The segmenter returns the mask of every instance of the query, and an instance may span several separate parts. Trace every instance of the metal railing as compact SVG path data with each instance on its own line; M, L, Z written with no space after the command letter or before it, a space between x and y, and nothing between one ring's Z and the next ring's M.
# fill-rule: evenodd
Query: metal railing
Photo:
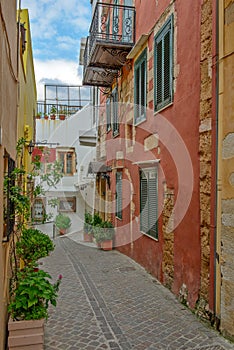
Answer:
M58 119L60 115L64 115L66 118L72 116L70 115L74 114L80 110L85 106L83 105L72 105L53 103L37 102L37 112L36 117L41 118L47 119L48 118L46 117L51 118L51 116L55 115L55 118Z
M124 45L129 46L129 45L133 46L135 42L135 8L131 6L127 6L111 4L104 3L98 2L96 5L90 28L89 33L86 44L84 58L85 63L84 68L87 66L88 60L97 40L111 43L115 46Z

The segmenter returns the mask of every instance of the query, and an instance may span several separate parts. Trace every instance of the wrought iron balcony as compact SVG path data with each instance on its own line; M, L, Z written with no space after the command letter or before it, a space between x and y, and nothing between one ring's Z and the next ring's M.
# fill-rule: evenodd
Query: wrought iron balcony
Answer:
M125 64L127 55L135 43L135 8L130 6L126 6L103 3L98 2L96 5L86 44L84 56L84 70L83 85L90 85L103 86L105 87L110 86L113 80L118 74L119 69Z

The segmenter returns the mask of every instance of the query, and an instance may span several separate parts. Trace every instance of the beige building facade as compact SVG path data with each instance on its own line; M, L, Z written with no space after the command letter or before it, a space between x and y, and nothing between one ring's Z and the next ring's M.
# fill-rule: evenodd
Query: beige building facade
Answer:
M219 315L221 331L226 335L234 338L234 241L234 77L234 0L219 1L219 31L218 35L219 39L218 75L219 79L218 92L218 163L217 220L217 231L216 242L217 250L216 269L216 314Z
M9 175L17 164L16 159L16 146L18 138L23 137L33 140L34 134L34 119L36 104L36 90L31 43L29 23L27 10L17 11L17 1L1 0L0 5L1 16L0 25L0 132L0 215L1 219L0 232L0 331L0 350L6 349L6 335L8 316L7 309L9 294L10 264L10 257L11 253L14 223L13 214L13 206L9 204L9 189L4 192L4 176ZM30 161L26 149L23 163L28 168Z

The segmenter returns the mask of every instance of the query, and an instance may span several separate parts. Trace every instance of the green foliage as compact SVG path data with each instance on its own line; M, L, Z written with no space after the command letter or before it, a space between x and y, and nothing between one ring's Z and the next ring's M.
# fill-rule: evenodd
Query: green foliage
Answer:
M47 166L47 170L46 174L42 174L41 176L41 180L45 182L49 187L53 187L56 188L56 186L59 182L63 176L62 169L62 163L59 161L55 161L52 163L48 163Z
M91 225L93 220L93 219L92 215L88 212L86 212L85 215L85 223L87 223Z
M115 232L114 227L111 222L107 221L103 221L100 225L95 226L93 232L94 230L94 237L97 243L99 243L108 240L112 240L114 236Z
M56 114L57 113L57 109L56 109L55 105L53 105L50 110L50 114Z
M102 219L99 215L98 213L95 213L92 220L92 225L95 226L100 225L102 223Z
M57 215L55 219L55 224L57 228L62 229L68 229L71 225L71 219L66 215L60 213L60 214Z
M102 218L98 215L100 214L96 213L92 216L90 213L86 212L85 214L84 223L84 232L89 234L93 234L94 228L102 223Z
M48 319L48 312L49 302L56 307L56 301L58 288L61 281L61 275L55 284L50 283L51 276L46 272L42 270L35 271L31 268L25 268L17 273L16 279L16 285L8 309L10 313L13 320L32 320L44 318Z
M37 229L29 228L22 230L22 234L19 240L16 244L16 252L19 258L21 258L27 266L35 266L38 259L45 257L52 251L54 250L54 245L52 241L49 236Z
M41 166L40 157L34 157L31 166L31 171L27 173L23 165L25 163L23 158L28 142L24 137L18 140L16 149L18 158L17 161L18 166L4 177L4 221L6 224L10 218L13 222L13 226L9 228L14 232L7 232L8 235L13 234L10 241L11 249L10 263L12 276L10 285L11 295L9 310L13 319L38 319L48 317L48 310L49 303L56 306L56 299L61 279L60 277L55 284L49 283L50 275L42 270L34 271L33 267L37 266L37 260L48 255L54 248L53 243L49 237L39 230L29 227L32 225L31 206L35 199L41 196L44 192L44 184L55 187L63 175L60 161L47 166L47 172L45 176L41 174ZM22 261L24 262L25 268L21 269ZM44 219L49 218L46 213Z
M56 198L51 198L53 199L48 200L48 204L53 208L56 208L58 206L59 202L60 201Z

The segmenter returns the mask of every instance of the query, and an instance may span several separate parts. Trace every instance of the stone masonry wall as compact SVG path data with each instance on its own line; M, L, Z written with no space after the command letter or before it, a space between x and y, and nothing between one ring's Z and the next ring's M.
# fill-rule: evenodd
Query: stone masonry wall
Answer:
M222 333L234 339L234 253L234 163L234 98L234 82L233 78L234 74L234 0L227 0L223 2L224 9L220 7L220 15L223 15L223 25L220 29L223 33L222 42L220 39L219 51L220 55L219 60L219 74L220 78L219 93L220 98L219 103L220 108L219 121L219 127L223 132L220 144L222 151L220 163L221 165L221 181L222 185L221 198L221 214L218 218L221 222L221 274L222 278L221 289L221 322L220 326Z
M199 142L200 164L200 223L201 245L201 283L200 298L198 307L202 309L202 312L208 309L209 275L210 253L210 217L211 209L210 205L211 185L211 126L212 86L212 0L204 0L201 7L201 59L200 63L201 73L201 84L200 107L200 125L199 129L200 135Z

